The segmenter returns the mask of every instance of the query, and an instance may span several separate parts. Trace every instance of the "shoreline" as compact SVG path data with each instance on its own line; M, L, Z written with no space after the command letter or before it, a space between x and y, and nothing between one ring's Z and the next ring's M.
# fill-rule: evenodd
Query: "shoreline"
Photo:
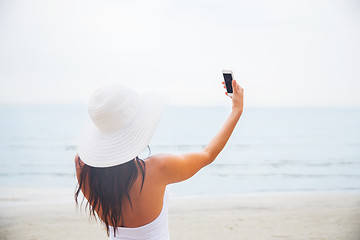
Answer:
M34 187L14 186L0 186L0 208L6 206L13 206L13 204L17 206L25 205L48 204L66 204L75 203L74 199L75 187L52 187L47 186L43 187L39 186ZM284 196L289 195L308 195L317 194L315 195L324 194L360 194L360 189L322 190L289 190L267 191L254 191L231 193L180 193L173 189L168 187L168 191L172 199L198 199L207 198L214 199L227 197L232 198L258 196L275 196L280 195Z
M301 239L321 239L360 240L360 192L298 191L290 192L254 193L219 196L170 196L169 221L170 236L172 240L181 239ZM61 203L57 202L29 202L23 205L15 204L11 206L0 200L0 239L56 239L108 239L103 226L98 222L90 219L83 209L76 209L75 202L67 202L69 198L65 198L66 202Z

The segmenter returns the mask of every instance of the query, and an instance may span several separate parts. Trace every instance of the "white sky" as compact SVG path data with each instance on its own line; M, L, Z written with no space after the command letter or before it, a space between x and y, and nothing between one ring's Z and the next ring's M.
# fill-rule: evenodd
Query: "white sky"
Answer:
M173 95L172 104L219 105L228 103L221 85L222 78L221 69L232 69L236 78L245 88L246 105L255 106L360 106L360 16L360 2L356 0L303 0L299 1L279 0L272 1L238 0L159 0L145 1L103 0L99 1L79 0L0 0L0 103L67 103L86 102L94 89L103 84L116 81L126 83L141 90L152 89L164 90Z

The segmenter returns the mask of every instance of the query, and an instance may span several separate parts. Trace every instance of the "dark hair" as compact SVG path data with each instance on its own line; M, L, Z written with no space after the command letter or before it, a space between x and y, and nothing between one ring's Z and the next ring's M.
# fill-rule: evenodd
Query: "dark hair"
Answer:
M129 193L139 174L137 166L139 167L142 175L141 192L145 178L145 162L137 157L136 158L126 163L111 167L102 168L92 167L85 164L81 166L80 161L77 161L77 168L80 168L80 174L78 178L78 183L75 195L75 201L78 206L78 197L81 190L89 192L85 209L89 209L89 214L95 218L95 220L100 217L106 225L107 233L109 235L110 226L114 228L114 237L116 234L116 229L123 217L122 210L122 201L127 198L131 206L133 208ZM101 207L101 216L97 216ZM84 200L84 196L81 203L82 206ZM89 189L85 189L88 185Z

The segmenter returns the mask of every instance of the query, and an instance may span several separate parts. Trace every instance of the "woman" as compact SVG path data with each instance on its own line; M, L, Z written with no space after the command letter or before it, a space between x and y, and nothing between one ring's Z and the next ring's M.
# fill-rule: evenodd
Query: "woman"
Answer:
M168 209L166 187L169 184L183 181L191 177L203 167L213 162L228 141L243 111L243 90L235 80L233 81L232 111L222 127L204 149L198 152L177 155L167 154L161 154L148 157L144 161L138 158L139 153L148 145L157 125L166 102L163 96L154 94L146 94L140 95L133 90L121 85L115 84L101 88L94 92L89 102L88 111L93 124L84 134L80 142L78 154L75 159L77 176L79 184L75 196L77 204L80 190L88 201L87 205L91 215L99 217L107 228L107 232L111 239L169 239L167 216Z

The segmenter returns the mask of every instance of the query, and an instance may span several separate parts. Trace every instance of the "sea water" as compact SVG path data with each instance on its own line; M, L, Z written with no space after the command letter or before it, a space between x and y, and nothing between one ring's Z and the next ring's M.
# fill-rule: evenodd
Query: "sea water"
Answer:
M360 191L360 108L246 108L227 145L212 164L199 171L193 178L169 187L174 195L211 195L277 191ZM82 105L1 105L0 110L0 188L25 188L74 189L76 185L74 163L77 147L78 136L89 121L86 106ZM230 112L230 107L181 107L171 106L166 109L150 145L151 154L164 153L180 154L201 151L221 127ZM149 153L145 152L144 157Z

